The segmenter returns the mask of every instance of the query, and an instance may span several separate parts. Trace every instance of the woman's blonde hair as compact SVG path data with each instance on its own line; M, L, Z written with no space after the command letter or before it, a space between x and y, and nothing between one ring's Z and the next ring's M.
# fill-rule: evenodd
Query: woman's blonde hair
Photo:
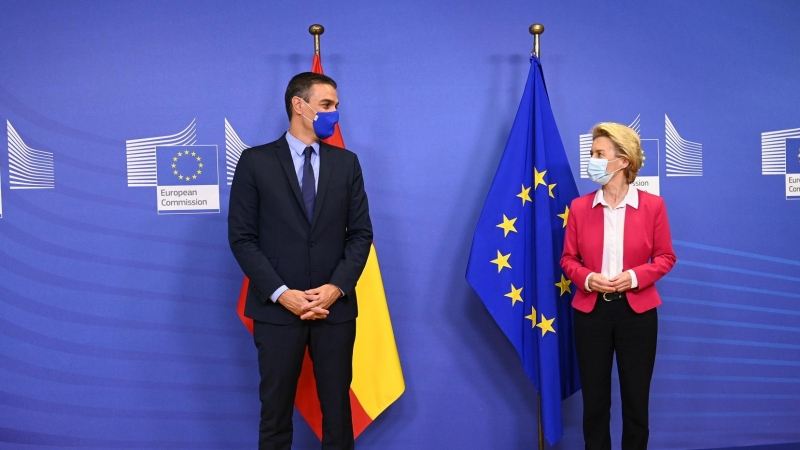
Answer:
M629 163L627 167L623 170L628 184L633 183L639 171L643 164L643 153L641 147L641 141L639 136L634 130L627 126L622 124L610 122L604 122L594 126L592 130L592 140L597 139L599 137L607 137L614 143L616 156L625 158Z

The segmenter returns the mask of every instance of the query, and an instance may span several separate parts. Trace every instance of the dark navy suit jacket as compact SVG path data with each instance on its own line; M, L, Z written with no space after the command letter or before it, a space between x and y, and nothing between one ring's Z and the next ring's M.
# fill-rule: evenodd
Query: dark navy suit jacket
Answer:
M251 280L245 310L246 316L259 321L275 324L290 324L300 318L268 297L283 284L290 289L307 290L329 283L337 286L346 294L330 306L327 322L340 323L355 319L358 313L355 287L366 263L373 237L368 204L358 157L350 151L322 143L319 149L320 167L313 221L308 221L299 184L285 136L274 142L244 150L236 168L231 188L228 221L229 242L234 255L243 271Z

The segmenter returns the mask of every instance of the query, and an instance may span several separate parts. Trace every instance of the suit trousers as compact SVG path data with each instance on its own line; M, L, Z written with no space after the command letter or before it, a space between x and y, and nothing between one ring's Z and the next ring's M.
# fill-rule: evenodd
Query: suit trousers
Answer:
M257 348L260 377L259 393L262 406L259 433L259 450L291 450L293 430L292 422L294 401L306 347L313 362L315 380L322 413L322 449L354 449L354 442L350 401L350 386L352 379L352 363L356 326L355 320L334 324L321 320L298 320L290 325L276 325L254 320L254 340Z
M593 310L589 313L574 310L574 333L583 396L583 430L586 450L611 450L610 423L612 361L616 353L623 418L622 450L643 450L647 448L649 433L649 394L656 353L658 321L655 308L639 314L632 310L626 299L608 302L599 297Z

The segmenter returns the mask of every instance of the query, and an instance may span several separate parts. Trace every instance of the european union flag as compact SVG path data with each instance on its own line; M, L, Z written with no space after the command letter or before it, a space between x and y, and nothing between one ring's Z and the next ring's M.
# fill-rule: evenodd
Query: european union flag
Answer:
M539 60L532 56L530 70L521 102L506 146L475 231L466 277L500 327L517 350L529 379L533 382L539 394L544 435L550 444L555 444L562 436L561 401L580 389L573 338L571 298L574 287L564 275L559 263L562 251L566 224L569 217L569 206L578 193L550 105Z
M157 180L158 186L182 186L191 187L201 185L218 185L217 162L217 147L213 145L190 145L186 146L156 146L157 172Z

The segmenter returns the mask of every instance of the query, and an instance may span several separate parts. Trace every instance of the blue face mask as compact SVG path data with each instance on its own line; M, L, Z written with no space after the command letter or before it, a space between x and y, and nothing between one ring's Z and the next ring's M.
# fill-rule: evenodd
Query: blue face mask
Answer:
M339 115L338 111L324 112L316 112L304 99L303 101L311 110L315 112L314 120L306 118L304 114L303 117L312 122L314 131L318 138L322 139L326 139L332 136L335 130L335 125L339 119Z
M607 169L608 163L619 160L620 158L609 160L601 158L590 158L587 169L587 172L591 180L601 185L607 184L611 179L614 173L622 169L622 167L610 173L607 173Z

